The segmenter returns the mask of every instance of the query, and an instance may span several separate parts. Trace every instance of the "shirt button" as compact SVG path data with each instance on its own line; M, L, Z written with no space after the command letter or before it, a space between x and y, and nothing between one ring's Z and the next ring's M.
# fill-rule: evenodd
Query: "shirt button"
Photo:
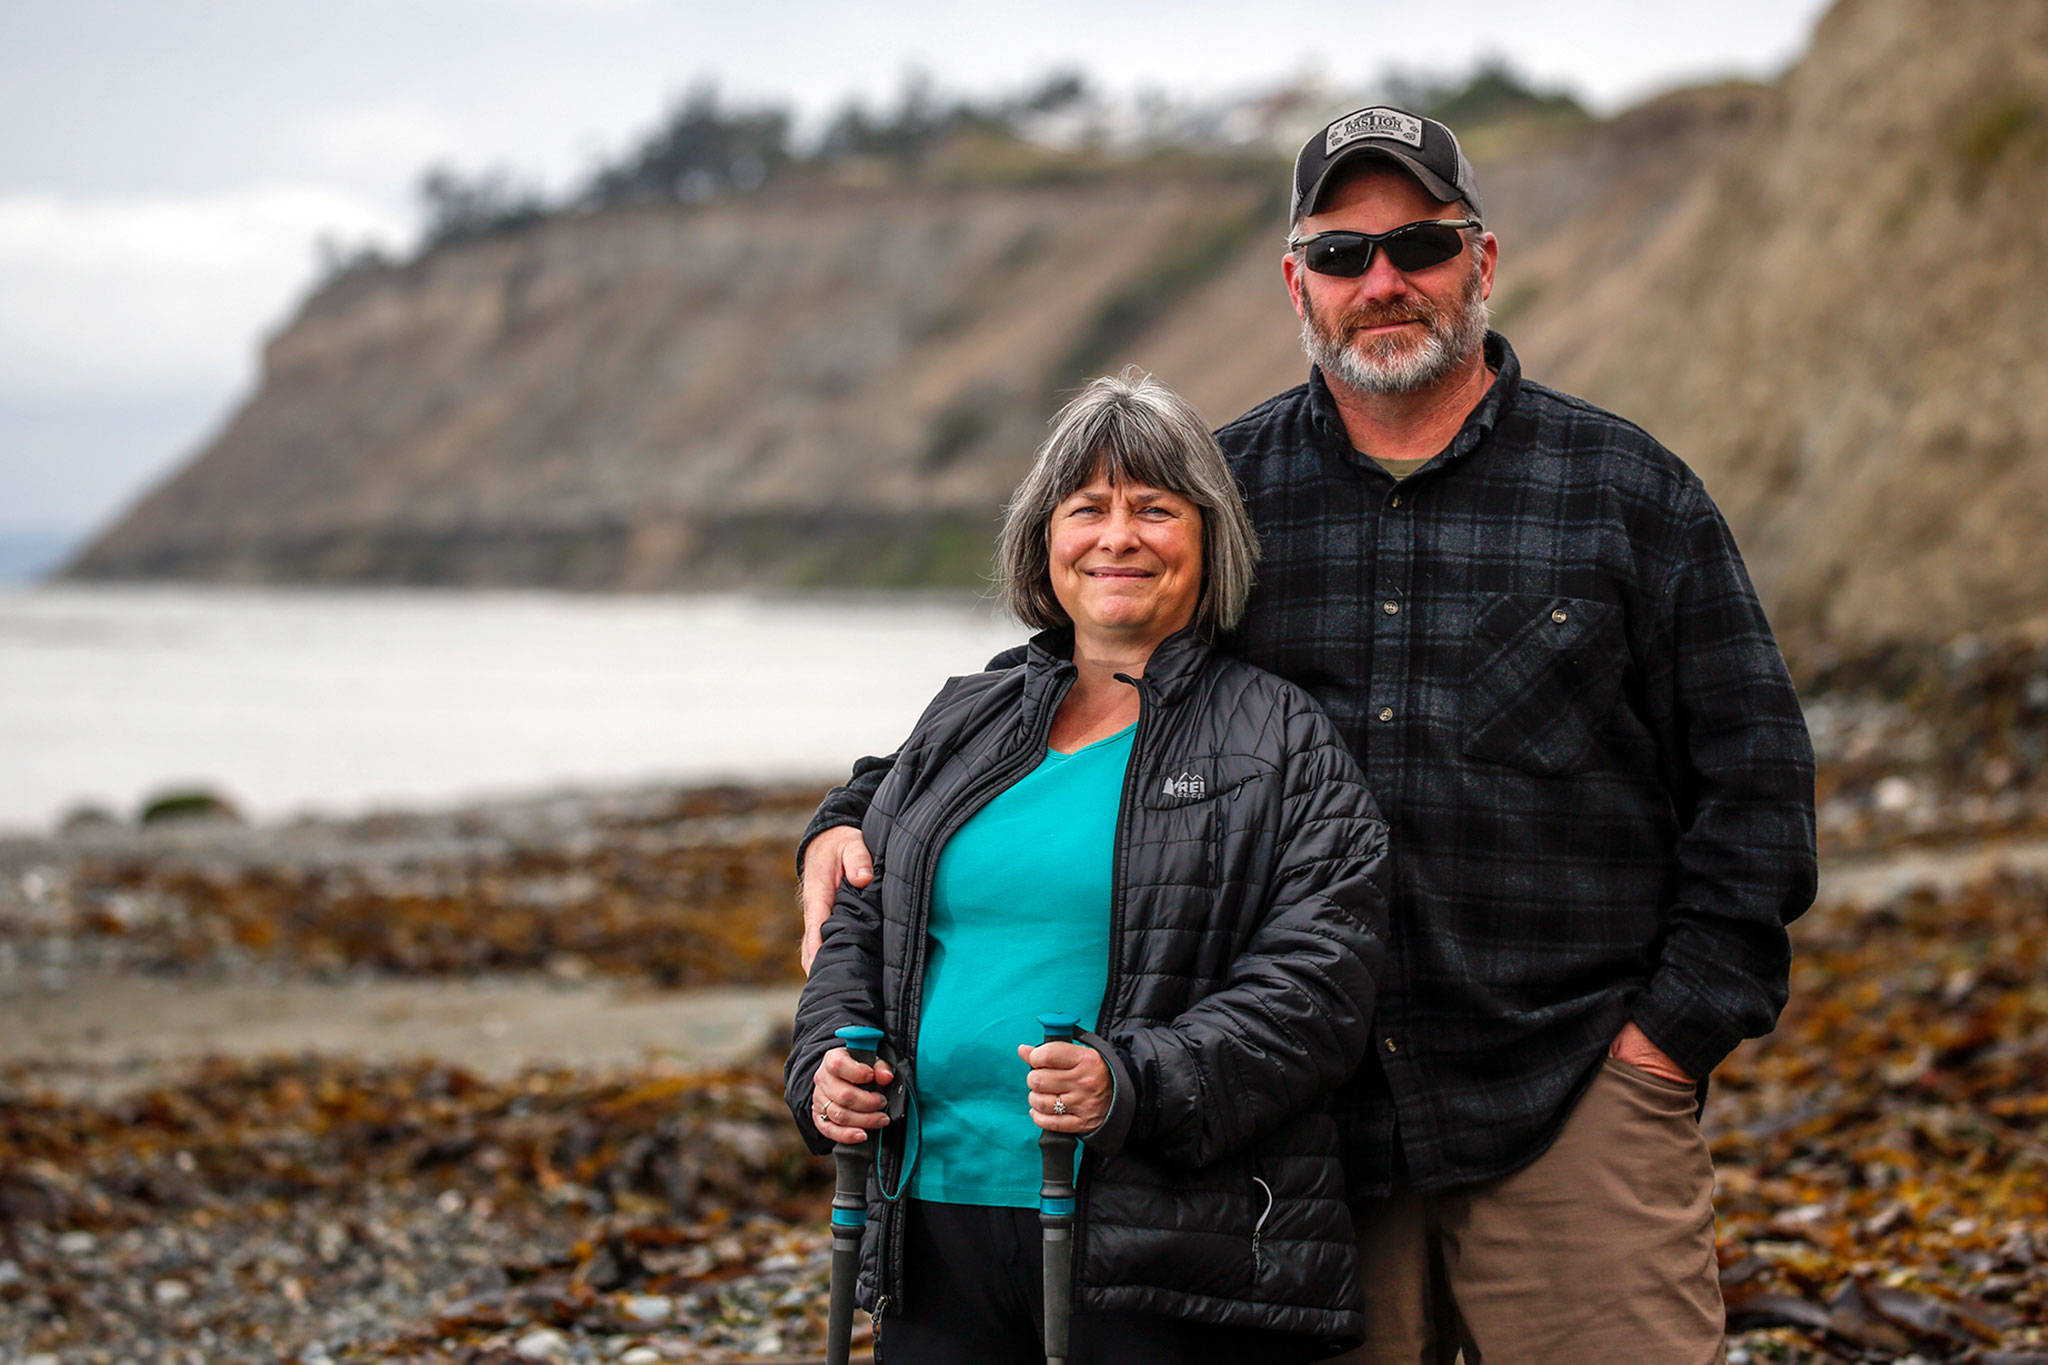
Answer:
M1388 600L1383 603L1382 609L1385 614L1389 616L1397 615L1400 609L1398 602L1393 600Z
M1551 614L1551 618L1555 624L1563 624L1567 622L1569 618L1567 612L1562 609L1555 609Z
M1397 492L1392 494L1389 500L1389 506L1393 508L1399 508L1402 504L1402 495Z
M1378 714L1378 719L1383 722L1391 722L1394 717L1394 710L1390 707L1382 707Z
M1398 1046L1396 1040L1391 1037L1386 1037L1383 1044L1385 1051L1390 1054L1394 1054L1398 1052Z

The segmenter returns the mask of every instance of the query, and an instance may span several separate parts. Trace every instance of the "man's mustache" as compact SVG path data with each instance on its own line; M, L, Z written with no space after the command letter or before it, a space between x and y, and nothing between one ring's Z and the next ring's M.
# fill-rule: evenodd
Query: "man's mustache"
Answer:
M1335 319L1340 335L1350 336L1365 328L1412 322L1434 325L1440 311L1426 301L1418 300L1402 304L1381 303L1364 305L1343 312Z

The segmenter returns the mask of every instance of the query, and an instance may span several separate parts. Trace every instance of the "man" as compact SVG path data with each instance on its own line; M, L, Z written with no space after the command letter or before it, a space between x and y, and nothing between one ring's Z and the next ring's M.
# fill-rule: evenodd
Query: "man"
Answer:
M1391 944L1375 1020L1375 1060L1358 1071L1341 1101L1370 1340L1353 1358L1376 1362L1634 1362L1681 1365L1720 1359L1724 1324L1714 1255L1711 1164L1695 1120L1709 1072L1743 1038L1769 1031L1786 996L1789 922L1810 904L1815 884L1811 749L1792 687L1726 525L1693 473L1636 426L1523 378L1511 347L1485 327L1499 244L1483 227L1472 170L1447 127L1396 109L1347 114L1311 139L1297 159L1285 279L1313 366L1308 383L1265 402L1218 432L1265 546L1260 581L1233 648L1314 693L1358 756L1391 826ZM806 953L841 874L865 884L867 856L851 828L887 760L867 760L819 812L805 856Z

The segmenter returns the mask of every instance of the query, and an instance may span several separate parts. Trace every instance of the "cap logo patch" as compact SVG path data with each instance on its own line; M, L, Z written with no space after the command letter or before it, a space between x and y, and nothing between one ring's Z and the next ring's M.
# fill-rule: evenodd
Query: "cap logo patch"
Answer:
M1421 119L1398 110L1384 107L1374 107L1355 112L1332 124L1326 132L1325 156L1331 156L1343 147L1364 139L1377 138L1402 142L1419 150L1423 145L1423 124Z

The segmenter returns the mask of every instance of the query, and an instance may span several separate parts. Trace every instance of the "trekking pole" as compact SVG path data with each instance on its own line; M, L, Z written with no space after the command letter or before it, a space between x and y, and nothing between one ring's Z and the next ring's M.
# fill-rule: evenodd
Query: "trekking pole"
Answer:
M1075 1137L1043 1130L1039 1137L1042 1177L1040 1197L1044 1315L1044 1346L1047 1365L1063 1365L1068 1354L1071 1307L1072 1251L1071 1232L1075 1214L1074 1159ZM1081 1021L1072 1014L1049 1013L1038 1016L1046 1042L1074 1040Z
M867 1175L873 1160L871 1140L863 1144L835 1143L834 1148L836 1183L830 1218L833 1243L826 1357L827 1365L848 1365L851 1349L852 1319L862 1236L867 1220ZM854 1061L873 1066L883 1037L881 1029L849 1025L835 1032Z

